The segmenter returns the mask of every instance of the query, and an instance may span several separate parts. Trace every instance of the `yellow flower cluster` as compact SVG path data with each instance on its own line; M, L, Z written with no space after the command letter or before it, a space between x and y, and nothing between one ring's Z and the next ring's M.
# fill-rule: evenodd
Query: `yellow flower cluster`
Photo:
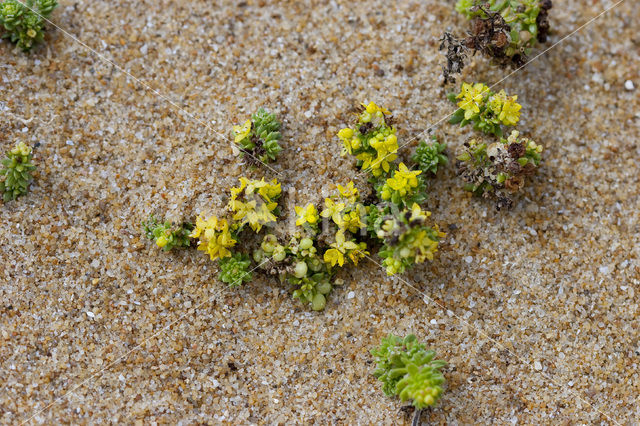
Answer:
M473 85L466 83L462 83L461 92L456 97L456 99L461 99L457 106L463 110L464 110L464 118L469 121L474 115L480 113L480 108L484 102L485 97L489 94L490 90L489 87L481 83L477 83Z
M363 163L359 166L364 170L371 171L374 176L380 176L383 172L388 173L390 169L390 163L397 159L398 143L395 129L386 123L385 116L390 115L390 111L371 102L367 105L362 103L364 109L359 116L356 129L344 128L337 133L343 144L342 155L351 154Z
M236 144L243 140L250 134L252 127L252 122L250 118L242 125L233 125L234 137L234 141Z
M11 151L11 153L15 155L21 155L25 157L32 153L32 148L27 145L23 142L21 140Z
M324 253L324 261L332 266L338 265L342 267L345 261L345 256L348 257L356 266L360 259L369 254L366 250L366 243L362 242L360 243L350 240L346 240L343 230L339 230L336 234L336 241L330 245L332 247Z
M387 174L390 169L390 162L394 161L397 157L398 145L396 134L389 134L387 137L380 133L368 143L376 150L376 155L365 151L355 157L363 162L362 169L366 170L370 169L373 175L377 177L381 175L383 170Z
M234 213L233 220L237 222L233 225L238 228L248 223L254 231L259 232L264 224L277 221L274 212L278 205L277 200L281 193L281 186L275 178L271 183L265 182L263 177L261 180L251 180L241 177L240 180L240 186L231 188L231 198L229 202L229 209Z
M511 96L507 96L504 90L501 91L491 96L488 102L489 107L501 123L508 126L516 125L519 120L522 106L516 102L517 98L517 95Z
M301 226L308 222L311 225L315 225L319 218L318 213L316 207L310 203L305 207L294 206L297 215L296 224L297 226Z
M419 185L418 176L423 172L420 170L410 171L404 163L400 163L398 170L395 171L392 177L386 180L386 182L381 191L381 197L385 200L391 200L397 203L411 196Z
M189 236L192 238L198 238L198 250L207 252L212 260L219 258L223 258L231 256L231 252L227 249L237 244L231 233L226 219L220 219L213 216L205 220L203 217L198 217L196 221L196 226Z

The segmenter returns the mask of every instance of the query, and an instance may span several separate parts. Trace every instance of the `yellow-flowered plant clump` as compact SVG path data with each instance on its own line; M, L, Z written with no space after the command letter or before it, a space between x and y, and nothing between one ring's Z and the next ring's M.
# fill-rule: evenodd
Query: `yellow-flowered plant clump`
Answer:
M229 225L226 219L218 219L215 215L205 219L200 215L196 221L195 229L191 232L190 237L198 239L197 246L198 250L208 253L212 260L220 259L231 256L230 248L234 247L237 241L233 236L230 230Z
M392 125L392 119L390 111L371 102L367 104L362 104L363 111L359 114L355 127L342 129L337 134L343 144L342 155L350 154L355 156L361 169L368 171L375 177L386 176L391 172L391 163L397 159L398 141L396 134L396 130Z
M426 222L431 213L427 211L423 211L418 204L413 204L410 211L381 216L375 229L376 235L385 243L378 254L382 257L388 275L393 275L397 273L402 273L409 267L415 264L422 263L428 260L433 260L434 254L437 250L439 241L445 234L439 231L437 225L433 227L428 226Z
M239 178L239 185L231 188L225 217L199 216L192 231L177 233L170 223L159 224L155 221L146 226L147 235L164 249L191 246L191 240L179 238L186 236L197 241L197 247L218 262L219 279L234 288L252 279L252 270L260 268L294 287L293 296L316 310L323 309L333 285L340 281L336 277L338 270L346 265L357 265L379 241L383 245L379 253L389 274L403 272L408 266L431 259L442 234L425 224L428 214L421 211L418 203L426 198L422 169L414 170L403 163L397 163L398 142L389 110L372 103L364 105L359 115L356 129L342 129L339 134L345 150L357 158L359 166L370 174L370 183L377 183L377 192L368 193L366 204L353 181L334 185L335 191L319 203L311 203L295 206L295 225L289 233L274 228L280 215L281 184L276 180ZM418 164L434 175L438 165L446 163L443 144L428 147L422 146ZM253 120L234 128L235 142L247 145L255 140ZM260 233L261 242L258 248L246 250L246 233Z
M492 134L498 136L502 136L502 126L513 126L518 123L520 116L521 105L517 103L517 96L508 96L503 89L497 93L492 92L489 87L481 83L470 84L464 82L458 95L451 93L448 98L460 108L453 115L449 121L452 124L460 124L461 127L473 122L473 128L488 134Z
M359 116L355 128L344 128L337 134L343 145L343 154L349 153L356 157L361 168L371 173L370 181L376 185L378 200L370 205L360 204L349 208L343 196L348 196L347 192L340 191L342 198L331 197L325 200L325 207L321 213L322 217L330 219L339 229L323 258L331 266L344 264L348 260L355 264L366 253L367 245L359 247L357 240L348 238L344 232L354 235L366 228L370 236L384 243L379 253L389 274L401 273L410 265L432 259L441 235L436 229L425 225L426 214L422 217L415 216L420 210L419 204L427 198L422 166L433 176L439 164L446 164L445 145L435 144L431 150L422 145L420 154L412 157L419 169L414 170L404 163L396 164L398 142L390 111L373 103L363 105L364 109ZM485 95L489 91L485 85L465 86L464 107L472 111L479 110Z
M294 207L297 216L296 221L296 226L302 226L306 223L312 226L316 226L318 221L319 217L316 207L311 203L304 207L296 206Z
M387 179L384 184L378 187L379 194L382 200L391 202L401 207L410 205L424 201L426 192L425 193L424 183L421 177L422 170L409 170L405 163L400 163L397 170L393 174L393 176Z
M264 225L275 223L277 219L278 198L281 196L281 186L275 179L270 182L266 182L263 177L261 180L250 180L244 177L240 177L240 186L231 188L231 198L228 205L231 212L233 212L234 229L238 229L247 224L256 232L260 231Z

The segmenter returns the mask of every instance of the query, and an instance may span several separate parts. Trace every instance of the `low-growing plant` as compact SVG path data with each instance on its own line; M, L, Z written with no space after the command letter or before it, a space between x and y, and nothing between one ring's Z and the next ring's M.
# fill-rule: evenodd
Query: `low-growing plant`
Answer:
M395 129L392 124L393 117L387 109L370 102L368 105L362 104L362 108L355 126L341 129L338 135L343 144L342 155L350 154L356 157L358 167L371 173L374 181L378 178L388 176L391 172L391 163L397 158L398 142Z
M256 165L260 162L267 163L275 160L283 148L278 144L282 137L280 132L281 124L277 119L276 115L267 111L262 107L243 124L233 127L234 139L235 144L239 146L241 153L246 154L248 160L252 165Z
M463 150L456 156L457 162L457 172L465 182L464 189L484 198L496 198L496 209L511 208L513 203L511 195L521 190L525 183L525 178L535 173L540 163L543 147L530 139L520 137L519 132L514 129L507 139L502 138L497 142L492 142L473 139L465 144Z
M23 142L18 142L15 147L6 154L6 158L2 160L2 169L0 169L0 175L5 177L0 183L0 191L3 195L4 202L11 201L22 195L27 194L29 190L29 186L33 179L32 172L37 168L32 162L32 148L28 146Z
M431 143L428 143L422 139L417 147L413 156L411 157L413 161L421 171L427 174L435 175L437 173L438 169L448 164L448 158L445 153L447 145L438 143L437 138L434 137Z
M371 354L374 356L377 368L373 374L377 379L383 383L383 390L386 395L392 397L398 397L403 401L411 401L413 406L418 410L435 405L443 393L442 385L445 381L441 369L446 365L446 361L434 360L435 352L426 350L425 345L418 342L416 337L412 334L402 338L392 334L383 339L380 346L371 350Z
M451 102L456 103L459 108L452 116L448 122L452 124L458 124L462 127L472 122L474 129L490 134L498 136L503 136L502 126L513 126L518 123L520 116L521 105L517 103L517 96L509 96L502 90L497 93L491 91L489 87L481 83L470 84L468 83L462 83L459 94L451 93L447 96Z
M219 280L227 284L231 287L237 287L251 280L253 275L249 269L251 264L251 262L248 255L241 253L235 253L230 256L218 259L219 275Z
M402 272L412 265L432 259L443 234L426 223L430 213L422 210L418 204L426 199L426 183L422 175L433 175L447 160L443 153L445 145L422 143L414 156L417 166L426 170L413 170L403 163L396 163L398 143L390 112L372 102L363 106L354 128L342 129L338 135L343 144L344 152L355 156L357 166L369 173L374 195L365 200L361 199L359 190L351 180L345 185L335 184L335 192L323 200L323 207L312 203L295 207L295 229L288 234L277 228L280 215L281 184L275 180L240 178L240 185L231 189L226 215L220 216L199 216L188 237L197 241L198 250L208 253L211 259L218 262L219 279L234 288L252 279L251 271L258 268L271 275L275 275L293 288L293 297L315 310L323 310L339 269L348 265L356 266L369 252L371 245L380 247L379 254L389 275ZM261 128L253 120L235 129L239 145L253 142L252 130ZM170 241L169 224L161 226L154 222L147 232L157 240L164 235ZM260 246L247 249L247 245L258 241ZM252 256L236 251L239 245ZM165 250L170 243L162 240ZM245 144L243 149L254 149ZM274 131L275 127L269 127L268 132Z
M44 33L45 19L49 18L52 12L58 5L57 0L5 0L0 3L0 25L4 28L5 32L1 37L9 39L12 43L16 43L19 48L26 52L31 50L35 44L43 41L44 37Z
M443 36L440 50L447 49L447 64L444 68L445 84L449 81L454 82L453 74L460 73L464 65L467 50L478 51L494 59L502 65L522 66L526 61L532 49L538 42L543 43L547 40L550 28L548 14L552 6L552 0L458 0L456 10L470 20L470 30L465 38L459 39L448 33Z
M148 220L142 223L143 230L147 238L155 242L157 246L161 248L165 251L169 251L177 247L188 247L192 244L189 235L193 229L193 225L185 222L179 225L175 225L169 221L158 221L152 214Z

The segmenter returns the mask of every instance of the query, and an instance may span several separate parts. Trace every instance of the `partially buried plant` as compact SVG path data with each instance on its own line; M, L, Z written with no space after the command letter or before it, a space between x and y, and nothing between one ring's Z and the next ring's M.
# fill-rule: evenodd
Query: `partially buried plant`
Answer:
M432 143L428 143L423 140L420 142L413 155L412 160L422 172L434 175L437 173L438 169L448 164L448 158L445 152L447 145L438 143L437 138L433 137Z
M456 10L470 20L470 29L466 37L459 39L448 33L443 36L440 50L446 49L447 64L444 68L445 83L455 81L453 74L460 73L464 65L467 50L479 51L485 55L495 59L499 64L519 67L526 63L528 55L538 42L543 43L547 40L550 28L548 17L548 13L552 6L551 0L458 0Z
M271 161L275 161L282 148L279 143L282 137L280 132L281 124L273 113L270 113L261 107L251 118L244 123L233 127L234 138L234 142L240 149L241 153L247 157L247 161L253 165L258 165L260 162L267 163Z
M543 147L530 139L520 137L519 132L514 130L507 139L501 138L497 143L474 139L464 144L464 148L456 157L457 161L456 166L458 175L465 181L464 189L482 197L496 199L496 209L511 208L513 204L512 195L521 190L525 184L526 177L535 173L540 164Z
M58 5L57 0L5 0L0 3L0 25L4 28L5 32L2 37L8 39L25 52L29 51L38 43L43 41L45 20L49 18L52 12Z
M421 143L414 157L418 170L397 161L398 143L390 112L372 102L363 104L354 127L342 129L338 135L342 142L344 154L350 153L356 157L356 164L369 174L369 181L376 191L364 199L352 180L345 185L333 184L334 192L323 199L323 206L310 203L294 207L296 219L293 231L287 231L278 226L281 213L281 184L276 180L240 178L239 186L231 188L226 215L199 216L188 237L197 241L198 250L206 252L212 260L218 263L219 279L233 288L251 280L253 270L259 268L267 274L276 276L292 288L293 297L315 310L323 310L333 286L343 281L335 276L342 267L356 265L369 254L370 244L381 247L379 254L389 275L402 272L410 266L432 259L442 235L436 227L427 224L428 212L422 210L418 204L426 199L426 175L432 176L447 159L443 153L446 145ZM236 142L257 154L255 140L255 135L267 136L276 131L275 118L264 111L260 111L244 125L235 127ZM170 240L169 226L152 222L146 232L157 241L161 236ZM161 241L165 249L170 242Z
M36 167L32 162L32 148L28 146L23 142L18 142L13 149L8 152L6 158L2 160L2 169L0 169L0 175L5 177L0 183L0 191L3 195L4 203L13 200L20 196L28 193L30 184L33 179L32 174Z
M458 94L450 93L447 98L459 107L449 120L449 124L458 124L462 127L468 124L472 123L475 130L498 136L503 134L502 126L513 126L519 122L521 105L517 103L517 96L508 96L503 89L497 93L491 91L489 87L481 83L470 84L463 83Z
M371 350L371 354L374 356L377 368L373 374L377 379L383 383L383 390L386 395L392 397L398 397L403 401L411 401L413 406L417 409L421 409L435 405L443 393L442 385L445 380L441 370L447 363L443 360L434 360L435 352L430 350L426 350L425 345L418 342L416 337L412 334L402 338L392 334L383 339L380 346Z
M234 253L233 255L223 258L218 261L219 271L219 277L222 282L227 283L231 287L237 287L246 282L249 282L252 278L252 273L249 269L251 262L248 255L241 253Z
M165 251L169 251L177 247L188 247L192 244L189 235L193 229L193 225L185 222L179 225L175 225L169 221L159 221L152 214L148 220L142 223L143 230L147 238L155 242L157 246Z

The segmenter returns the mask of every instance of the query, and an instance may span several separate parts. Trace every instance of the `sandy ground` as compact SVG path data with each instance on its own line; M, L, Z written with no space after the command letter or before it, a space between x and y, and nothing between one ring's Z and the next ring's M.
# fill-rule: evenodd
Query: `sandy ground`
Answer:
M466 22L453 12L452 1L280 1L212 2L63 0L51 18L58 26L141 80L136 81L51 26L45 44L27 56L0 42L0 146L4 153L17 139L40 144L34 157L40 167L30 195L0 208L0 423L40 423L350 423L403 423L411 420L399 410L403 403L385 398L373 376L369 350L384 334L414 332L448 362L446 392L438 407L424 413L423 420L433 424L505 423L538 424L612 423L633 424L640 416L640 307L639 141L640 113L640 8L628 0L497 86L518 95L523 108L520 130L547 146L543 168L510 212L497 213L490 202L469 198L449 167L432 185L428 209L448 233L437 260L392 280L371 261L341 275L346 284L333 292L324 312L314 313L299 305L277 281L262 277L234 291L217 282L213 264L199 251L163 253L141 237L139 223L153 211L168 212L171 219L192 218L199 212L221 212L223 191L247 172L230 151L228 131L261 105L278 112L284 119L284 153L269 175L282 181L292 203L314 201L334 183L346 183L354 173L350 160L341 158L336 131L351 120L357 102L373 100L394 110L402 144L453 111L442 90L437 38L449 27L462 31ZM551 45L615 2L566 0L554 2ZM495 83L510 73L477 56L465 72L465 79ZM434 130L455 151L472 133L443 123ZM636 89L624 89L630 79Z

